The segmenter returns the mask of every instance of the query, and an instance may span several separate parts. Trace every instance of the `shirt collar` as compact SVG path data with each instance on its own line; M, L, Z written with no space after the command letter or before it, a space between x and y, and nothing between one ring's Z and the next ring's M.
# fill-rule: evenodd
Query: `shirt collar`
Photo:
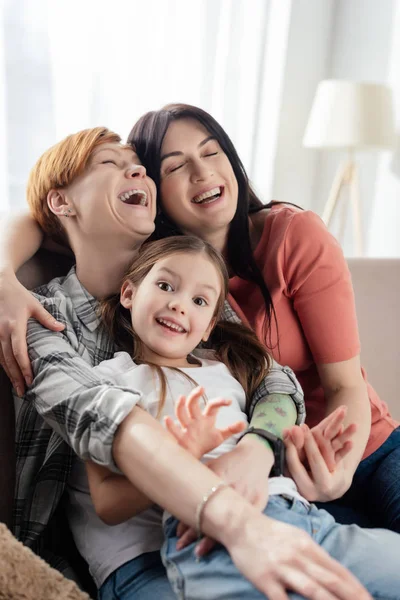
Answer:
M71 300L77 315L79 319L89 331L93 332L100 326L100 320L98 316L98 309L99 303L97 299L92 296L80 282L76 274L76 268L74 265L65 278L63 284L64 289Z

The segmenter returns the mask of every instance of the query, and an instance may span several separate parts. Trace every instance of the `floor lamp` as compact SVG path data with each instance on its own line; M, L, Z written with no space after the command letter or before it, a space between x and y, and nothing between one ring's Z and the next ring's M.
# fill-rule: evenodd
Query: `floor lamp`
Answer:
M394 111L391 90L385 85L337 80L324 80L319 83L304 136L303 145L310 148L346 150L347 156L338 167L322 217L329 229L334 215L342 201L341 212L339 216L339 241L343 240L349 204L352 210L353 234L356 252L359 256L363 254L362 211L359 190L359 177L357 164L354 157L356 151L368 149L388 149L393 148L395 141ZM342 192L347 192L348 202L343 197Z

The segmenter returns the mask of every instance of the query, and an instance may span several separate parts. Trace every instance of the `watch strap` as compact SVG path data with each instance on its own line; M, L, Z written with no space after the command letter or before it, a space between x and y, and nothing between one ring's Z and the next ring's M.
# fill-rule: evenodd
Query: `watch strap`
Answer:
M271 470L271 476L279 476L283 475L284 471L285 461L285 447L284 443L280 438L273 434L269 432L262 429L251 426L243 432L240 437L238 441L248 434L255 434L269 442L272 448L273 453L274 457L274 464Z

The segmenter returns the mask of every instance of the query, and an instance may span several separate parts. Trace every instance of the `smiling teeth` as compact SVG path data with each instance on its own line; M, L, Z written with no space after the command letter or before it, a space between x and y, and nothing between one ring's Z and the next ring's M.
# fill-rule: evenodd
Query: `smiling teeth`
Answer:
M221 187L217 187L210 190L199 195L194 197L192 201L195 203L200 203L207 199L212 197L215 196L220 196L221 194Z
M118 196L120 197L118 198L124 202L126 202L131 196L136 195L140 197L140 199L137 205L146 206L147 204L147 193L143 190L130 190Z
M157 322L168 327L169 328L174 330L180 333L185 333L186 330L180 326L168 320L160 318L159 319L158 317Z

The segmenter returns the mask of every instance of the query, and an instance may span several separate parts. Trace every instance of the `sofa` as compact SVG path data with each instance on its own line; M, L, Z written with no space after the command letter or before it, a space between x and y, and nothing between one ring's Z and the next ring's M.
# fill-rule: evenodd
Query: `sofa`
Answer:
M368 379L380 396L388 405L393 417L400 421L400 395L399 391L400 359L400 259L381 259L356 258L348 260L355 292L357 314L361 344L361 361L367 372Z
M361 344L362 362L367 371L369 379L380 395L388 404L393 416L400 420L400 399L397 389L397 375L400 370L400 350L397 344L400 337L400 319L397 308L400 294L400 259L376 259L359 258L348 260L354 286ZM11 524L12 499L15 477L14 436L14 411L8 379L0 367L0 522ZM60 273L65 272L70 259L41 251L18 274L21 281L29 288L46 281Z

